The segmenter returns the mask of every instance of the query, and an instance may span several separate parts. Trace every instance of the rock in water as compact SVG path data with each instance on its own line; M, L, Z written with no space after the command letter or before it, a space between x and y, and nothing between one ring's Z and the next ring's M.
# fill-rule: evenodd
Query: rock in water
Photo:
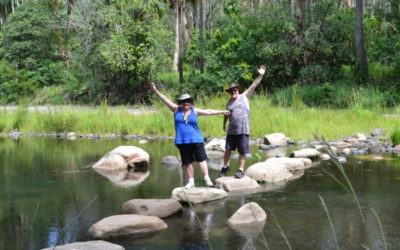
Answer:
M233 229L240 232L245 233L255 234L261 231L265 223L267 216L264 210L255 202L251 202L246 204L237 210L228 220L228 225Z
M93 237L103 239L114 237L129 236L138 236L142 237L145 235L151 235L166 229L168 227L166 223L158 217L132 214L127 215L116 215L104 218L91 226L88 233Z
M293 175L283 163L278 164L265 162L260 162L250 166L245 172L245 175L259 182L282 182L289 181L292 177Z
M138 147L132 146L119 146L102 157L98 162L93 165L93 168L98 169L105 169L109 170L118 169L125 169L129 167L147 167L149 160L149 154L142 149Z
M189 188L177 187L179 188L175 188L172 192L172 197L170 198L180 201L185 202L189 202L195 204L222 199L227 197L227 192L223 190L214 188L202 187L196 188L198 187L187 189Z
M307 149L302 149L297 151L293 151L290 156L296 158L307 158L314 159L319 157L320 156L320 152L317 150L313 148L305 148Z
M226 141L223 139L214 139L205 145L205 150L208 151L212 151L225 152L225 147Z
M177 200L173 199L133 199L128 201L123 204L123 211L126 213L143 215L154 216L161 218L167 217L181 211L182 210L182 206Z
M229 177L223 177L217 178L215 182L217 187L224 190L229 193L232 192L247 192L255 190L259 190L260 186L256 181L247 176L242 177L244 178L237 179L239 178Z
M288 138L282 133L272 133L274 134L269 134L264 136L264 144L267 145L274 145L287 146L288 144Z
M71 243L63 245L59 245L59 246L42 249L43 250L51 250L55 249L60 250L124 250L125 248L119 245L113 244L105 241L99 240L94 241L80 242Z

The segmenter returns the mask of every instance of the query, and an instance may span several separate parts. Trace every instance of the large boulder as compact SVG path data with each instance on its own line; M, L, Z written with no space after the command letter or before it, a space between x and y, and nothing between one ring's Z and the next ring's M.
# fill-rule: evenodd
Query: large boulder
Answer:
M147 167L149 160L149 154L142 149L138 147L132 146L119 146L105 155L97 162L93 166L94 169L103 169L110 170L121 169L125 169L129 167Z
M225 147L226 141L223 139L214 139L205 145L205 150L208 152L212 151L225 152Z
M198 187L187 189L189 188L178 187L178 188L173 189L171 198L179 201L196 204L216 200L223 199L227 197L227 192L223 190L215 188L202 187Z
M148 168L144 169L140 168L136 169L121 169L113 170L97 169L96 167L95 171L101 175L105 177L117 186L125 188L129 188L137 186L142 183L145 179L147 179L150 174L150 172Z
M61 245L59 245L55 247L51 247L42 249L43 250L51 250L55 249L60 250L124 250L125 248L119 245L118 245L108 242L100 240L94 240L96 241L78 242Z
M124 203L122 207L125 213L142 215L155 216L161 218L167 217L176 213L182 211L182 206L177 200L173 199L133 199Z
M282 164L287 167L290 171L300 170L308 168L312 166L312 161L308 158L292 158L284 157L280 157L278 158L270 158L266 160L267 163L276 164Z
M138 236L142 237L146 235L150 235L164 230L168 227L166 223L158 217L154 216L139 215L133 214L127 215L116 215L104 218L91 226L88 233L95 238L104 239L113 237L130 236Z
M228 225L233 229L242 233L248 234L249 233L257 233L262 230L263 227L267 218L265 211L255 202L251 202L246 204L237 210L228 220Z
M298 158L306 158L315 159L319 157L320 156L320 152L317 150L313 148L305 148L307 149L296 150L298 151L293 151L290 155L291 157Z
M229 177L222 177L215 179L216 187L224 190L229 193L240 192L250 192L255 190L259 190L260 186L256 181L246 176L242 177L244 178L237 179L239 178Z
M282 182L287 181L291 179L293 175L292 174L284 164L274 164L266 162L260 162L250 166L245 172L245 176L246 175L255 180L259 182Z
M288 144L288 138L282 133L273 133L264 136L264 144L268 145L272 145L287 146Z

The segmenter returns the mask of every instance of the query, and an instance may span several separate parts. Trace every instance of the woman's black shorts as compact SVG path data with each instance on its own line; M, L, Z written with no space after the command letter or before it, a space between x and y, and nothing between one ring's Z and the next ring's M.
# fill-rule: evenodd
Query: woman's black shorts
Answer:
M189 144L176 144L180 152L181 157L182 161L182 165L186 165L191 163L196 160L197 162L201 162L207 160L207 156L205 150L204 143L191 143Z

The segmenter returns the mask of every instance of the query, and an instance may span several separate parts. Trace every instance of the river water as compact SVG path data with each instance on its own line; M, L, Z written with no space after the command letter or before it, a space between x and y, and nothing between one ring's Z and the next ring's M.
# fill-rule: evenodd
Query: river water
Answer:
M400 159L395 155L384 155L382 159L362 155L349 157L344 166L360 201L365 219L364 223L354 200L332 176L345 183L336 166L328 162L316 163L314 167L306 170L303 176L284 185L263 185L264 192L242 195L234 195L220 201L202 204L193 208L184 205L184 212L163 220L168 224L168 229L150 238L114 239L110 241L129 249L290 249L329 249L336 249L336 238L340 249L384 249L386 244L389 249L400 249ZM136 140L81 140L71 141L54 138L23 137L18 139L0 138L0 249L37 249L74 242L92 240L87 234L88 227L103 218L121 213L123 203L133 198L170 198L172 190L185 182L181 167L162 166L161 159L165 156L179 154L171 140L152 140L142 145ZM150 153L151 158L150 171L134 173L123 180L117 176L104 176L90 169L91 165L112 149L121 145L137 145ZM260 233L240 233L229 228L226 223L229 217L241 206L252 201L257 202L267 213L267 222ZM253 156L247 160L247 166L265 159L267 155L253 147L251 152ZM210 175L214 180L218 174L219 163L210 162ZM196 164L196 185L201 186L201 174ZM331 219L330 223L320 197L324 199ZM232 173L239 166L235 158L232 162Z

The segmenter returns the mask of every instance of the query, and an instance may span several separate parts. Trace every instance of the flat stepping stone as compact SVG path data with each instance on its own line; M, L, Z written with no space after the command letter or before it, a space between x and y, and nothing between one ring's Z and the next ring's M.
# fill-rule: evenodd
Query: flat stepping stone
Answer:
M265 161L265 162L273 164L282 164L287 167L289 171L302 170L308 168L310 168L312 165L312 161L308 158L293 158L283 157L280 157L276 158L270 158Z
M133 199L124 203L122 207L125 213L151 216L155 216L161 218L167 217L179 212L182 211L182 206L177 200L173 199Z
M239 179L231 176L229 177L222 177L215 179L216 187L224 190L229 193L242 192L254 191L259 189L260 187L256 180L254 180L247 176L243 176L245 177Z
M227 192L223 190L215 188L203 187L187 188L181 187L180 187L173 189L171 198L179 201L184 202L196 204L216 200L223 199L227 197Z
M43 250L51 250L55 249L60 250L125 250L125 248L119 245L118 245L108 242L100 240L94 240L96 241L79 242L71 243L63 245L59 245L55 247L51 247L42 249Z
M116 215L104 218L91 226L88 233L93 237L102 239L114 237L129 236L136 235L143 236L148 234L150 235L164 230L168 227L166 223L158 217L142 215L131 214L129 215Z

